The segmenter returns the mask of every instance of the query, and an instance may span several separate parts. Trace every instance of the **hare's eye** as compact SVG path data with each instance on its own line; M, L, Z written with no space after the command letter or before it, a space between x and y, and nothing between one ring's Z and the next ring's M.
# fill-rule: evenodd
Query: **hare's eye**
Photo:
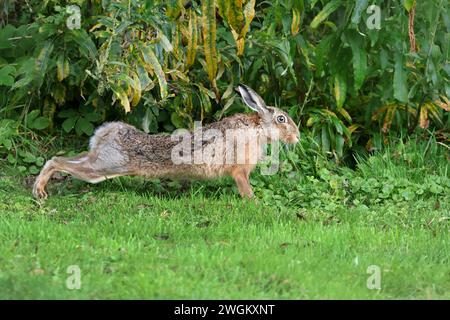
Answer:
M278 115L276 119L278 123L285 123L286 121L286 117L283 115Z

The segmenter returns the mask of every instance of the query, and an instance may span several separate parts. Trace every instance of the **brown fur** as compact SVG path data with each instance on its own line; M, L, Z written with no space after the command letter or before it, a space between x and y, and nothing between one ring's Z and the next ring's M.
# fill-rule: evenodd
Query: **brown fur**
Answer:
M246 143L245 161L241 164L216 164L212 163L196 164L187 163L177 164L172 163L171 151L180 142L172 140L170 135L161 134L149 135L127 124L120 122L114 122L105 124L98 128L91 139L89 152L75 157L54 157L46 163L36 180L33 189L33 195L38 198L47 198L45 187L54 172L60 171L68 173L79 179L92 183L96 183L114 177L126 175L136 175L154 178L159 177L176 178L214 178L227 175L233 177L242 197L252 197L253 193L249 180L250 173L256 167L256 162L250 160L252 155L258 161L262 155L262 146L258 138ZM228 117L204 127L203 130L216 129L225 135L225 131L229 129L263 129L275 125L281 132L279 139L289 143L296 142L298 134L298 129L294 122L283 112L275 108L267 108L270 112L263 116L257 113L247 114L238 114ZM204 139L197 148L218 147L221 143L214 139L208 140ZM276 124L272 119L278 114L284 114L289 121L284 124ZM219 157L223 158L229 146L223 145L222 153L218 153ZM195 131L188 134L194 138ZM197 147L193 145L191 152Z

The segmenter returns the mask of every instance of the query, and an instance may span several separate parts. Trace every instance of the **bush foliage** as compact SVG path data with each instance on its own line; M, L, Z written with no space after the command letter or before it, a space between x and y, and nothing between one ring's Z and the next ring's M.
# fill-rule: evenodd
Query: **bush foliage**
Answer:
M441 142L448 143L450 80L450 22L447 2L443 0L418 1L412 0L395 1L289 0L264 1L246 0L149 1L75 0L22 1L2 1L0 20L0 112L3 129L0 144L3 151L13 148L15 133L27 128L52 132L60 130L79 135L90 135L97 124L110 119L123 119L150 133L192 126L194 120L213 121L242 108L233 89L238 83L245 83L256 89L270 104L283 108L310 133L319 151L336 160L344 158L348 151L365 148L370 151L381 147L389 132L409 134L416 130L430 129ZM80 28L69 28L67 21L77 22L73 17L76 12L71 5L77 5L80 10Z

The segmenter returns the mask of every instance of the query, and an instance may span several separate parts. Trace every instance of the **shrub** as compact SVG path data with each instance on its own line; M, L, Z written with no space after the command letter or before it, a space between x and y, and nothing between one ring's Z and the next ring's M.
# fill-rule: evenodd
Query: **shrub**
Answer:
M448 3L441 0L418 2L410 0L391 4L378 0L340 1L292 1L278 0L273 2L204 0L200 1L75 1L81 10L81 29L70 29L66 24L75 12L67 9L70 3L60 0L42 2L33 0L27 2L9 1L0 18L3 26L0 30L0 111L3 117L14 119L34 130L62 130L80 135L90 135L95 125L105 120L121 118L138 126L147 132L170 131L178 127L192 126L195 119L211 121L241 108L233 89L241 81L255 88L268 102L286 110L300 123L302 128L311 130L314 139L324 154L337 160L344 158L349 148L375 150L385 141L389 130L407 135L417 128L436 130L438 138L448 142L450 84ZM368 5L379 5L381 15L377 29L376 9L368 9ZM25 121L33 115L35 122Z

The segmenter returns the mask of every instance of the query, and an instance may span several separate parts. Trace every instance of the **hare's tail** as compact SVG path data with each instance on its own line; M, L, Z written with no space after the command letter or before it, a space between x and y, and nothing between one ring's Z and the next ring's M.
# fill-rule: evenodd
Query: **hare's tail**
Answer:
M90 140L89 146L91 150L95 150L106 142L113 140L122 129L130 126L124 123L120 122L109 122L102 125L96 129L93 135Z

